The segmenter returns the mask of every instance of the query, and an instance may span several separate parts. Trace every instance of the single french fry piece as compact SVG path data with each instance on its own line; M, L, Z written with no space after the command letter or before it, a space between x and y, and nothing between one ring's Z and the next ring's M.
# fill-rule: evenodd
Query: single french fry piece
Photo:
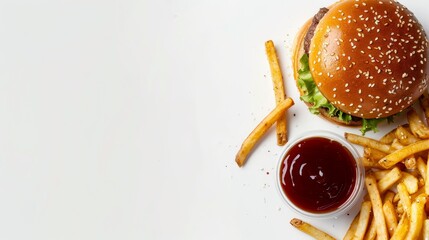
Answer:
M245 163L249 154L255 145L258 141L268 130L282 115L284 115L285 111L289 108L294 104L293 100L291 98L287 98L275 107L276 108L269 113L257 126L244 141L239 151L236 156L235 160L239 167L242 167Z
M426 177L427 175L426 170L427 166L424 160L422 159L424 158L418 157L417 159L416 166L417 164L417 169L421 177L426 181Z
M361 157L360 160L362 164L365 168L374 168L385 169L379 165L378 162L378 161L365 157Z
M384 196L383 203L387 201L391 201L393 204L394 200L395 192L389 190L385 192Z
M429 149L429 139L425 139L427 140L422 140L415 143L407 146L388 155L379 161L379 164L386 169L392 167L392 166L406 158L406 157L419 152Z
M365 184L371 201L374 218L376 222L377 234L377 238L383 240L388 239L388 236L386 224L383 211L382 208L382 203L379 190L378 191L376 179L372 173L368 173L365 177Z
M311 236L316 239L325 240L336 240L333 237L321 230L317 228L312 225L301 220L296 218L293 218L290 222L290 224L299 230Z
M410 127L412 133L416 136L420 138L425 139L429 138L429 128L424 124L422 120L414 109L412 109L407 112L407 117Z
M360 145L364 147L368 147L379 150L380 151L388 154L391 153L391 149L390 145L382 143L382 142L369 138L362 136L346 132L345 134L345 138L350 142L355 144Z
M393 201L385 201L383 205L383 210L386 221L387 228L390 236L392 236L396 228L398 223L397 214L394 206L392 202Z
M402 175L401 182L403 182L406 187L407 190L409 194L413 194L418 191L418 180L415 176L411 174L406 172L402 172Z
M416 142L420 140L416 137L404 127L402 126L398 126L395 132L396 137L402 145L408 145Z
M425 192L428 196L429 194L429 164L427 164L426 167L426 177L427 175L425 182L425 187L424 185L425 191Z
M401 179L402 175L402 173L398 167L396 167L391 170L384 176L378 181L377 186L380 193L381 194L382 194L387 190L393 186L397 181ZM376 173L375 171L374 174Z
M381 138L380 137L380 142L384 143L385 144L391 144L394 140L395 138L396 140L396 129L394 129L392 130L386 134Z
M363 240L364 236L366 232L371 214L371 203L370 201L366 201L362 203L360 211L360 215L356 230L354 235L354 239L359 240Z
M407 240L413 240L418 238L421 232L423 226L423 222L425 218L425 216L424 207L426 202L426 198L425 194L421 194L423 195L418 196L411 206L410 225L409 230L406 237L404 238Z
M413 155L409 155L411 156L406 157L403 161L404 164L407 169L412 170L416 169L417 162L415 156Z
M379 169L385 169L379 165L378 162L379 161L375 161L371 159L364 157L360 157L360 161L364 167L366 169L370 169L374 168Z
M403 240L407 234L409 229L409 221L408 216L407 214L403 214L396 228L392 237L391 236L391 240Z
M372 240L376 239L376 226L374 218L372 218L370 225L365 235L364 240Z
M394 139L394 140L391 144L391 149L398 150L404 148L404 145L401 144L398 139Z
M422 237L423 240L429 240L429 219L425 219L423 224Z
M269 64L273 83L273 87L275 95L276 104L278 104L286 98L285 91L284 83L281 69L279 63L278 58L275 47L273 41L270 40L265 43L266 52ZM281 146L285 145L288 140L287 133L287 123L286 114L283 114L277 121L276 125L277 141L277 145Z
M353 240L355 234L359 221L360 217L360 213L358 213L353 220L348 229L346 233L343 238L343 240Z
M421 107L422 108L426 119L426 123L429 124L428 119L429 121L429 98L427 93L424 94L420 96L422 97L419 98L419 102Z
M384 170L386 169L383 170L373 171L373 174L378 182L380 180L384 177L390 172L391 172L392 169L388 170Z
M398 194L403 207L406 214L410 217L411 205L411 201L410 196L404 183L402 182L400 183L398 183L397 188Z
M365 148L364 149L364 157L368 158L372 160L377 161L381 159L387 155L387 154L380 151L379 150L367 147Z

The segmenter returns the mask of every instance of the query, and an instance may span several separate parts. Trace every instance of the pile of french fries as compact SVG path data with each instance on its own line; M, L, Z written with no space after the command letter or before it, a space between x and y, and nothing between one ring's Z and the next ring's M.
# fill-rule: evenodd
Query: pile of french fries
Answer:
M428 161L429 139L429 129L427 125L427 119L422 119L415 109L410 109L407 113L408 124L399 126L378 140L373 139L345 132L345 138L350 142L364 147L364 153L362 159L362 163L367 170L365 181L366 188L368 193L363 202L359 213L355 218L343 239L416 239L420 238L429 239L429 220L426 216L429 211L429 204L427 200L429 193L429 172ZM420 101L425 114L429 112L429 100L427 96L421 96Z
M350 142L363 147L362 163L366 170L365 183L367 193L361 205L359 213L355 217L345 235L343 240L358 239L368 240L377 239L429 239L429 221L428 217L429 209L429 166L428 162L429 156L429 98L425 95L420 98L420 103L425 117L421 117L414 109L410 109L407 113L408 124L398 126L378 140L350 133L345 133L345 138ZM298 219L292 219L291 224L300 230L318 239L334 239L319 229L307 226Z

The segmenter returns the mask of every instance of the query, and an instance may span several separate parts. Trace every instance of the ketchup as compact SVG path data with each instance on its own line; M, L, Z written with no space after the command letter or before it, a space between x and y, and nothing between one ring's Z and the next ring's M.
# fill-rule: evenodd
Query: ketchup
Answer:
M357 176L356 170L357 166L352 153L339 142L323 137L312 137L300 141L290 148L286 154L281 164L280 173L281 188L293 204L305 211L316 213L326 213L338 209L341 205L347 201L354 189Z

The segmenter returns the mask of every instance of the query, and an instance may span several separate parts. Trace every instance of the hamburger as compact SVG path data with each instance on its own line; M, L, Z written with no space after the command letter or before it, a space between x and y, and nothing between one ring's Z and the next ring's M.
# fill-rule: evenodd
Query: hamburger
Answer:
M326 8L322 8L309 20L304 25L296 37L293 58L294 75L302 100L308 105L311 112L322 116L338 124L353 126L362 126L361 130L363 134L369 130L377 131L377 124L386 120L391 120L393 116L410 107L424 92L427 88L428 80L428 40L422 26L411 11L396 1L386 0L342 0Z

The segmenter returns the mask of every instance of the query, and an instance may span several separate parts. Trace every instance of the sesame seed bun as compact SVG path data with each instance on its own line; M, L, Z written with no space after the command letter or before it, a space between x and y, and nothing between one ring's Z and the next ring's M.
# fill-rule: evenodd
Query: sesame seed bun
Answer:
M342 0L332 5L316 27L314 35L311 41L309 56L309 65L313 78L321 93L336 107L342 111L358 118L381 118L393 115L407 108L415 102L427 88L428 72L428 42L423 27L409 10L397 2L388 0ZM299 59L304 53L301 46L310 21L304 26L296 38L296 46L293 58L296 79L299 66Z
M295 82L298 78L298 70L301 68L299 60L304 53L303 42L306 34L311 24L312 20L313 19L309 19L301 28L295 38L292 59L292 64ZM349 126L361 126L363 121L359 118L354 118L349 122L345 122L341 120L336 117L330 116L327 110L323 108L320 108L319 111L322 118L331 122L335 124ZM301 96L305 93L298 87L297 87L299 91ZM309 103L305 104L310 107L313 104Z

